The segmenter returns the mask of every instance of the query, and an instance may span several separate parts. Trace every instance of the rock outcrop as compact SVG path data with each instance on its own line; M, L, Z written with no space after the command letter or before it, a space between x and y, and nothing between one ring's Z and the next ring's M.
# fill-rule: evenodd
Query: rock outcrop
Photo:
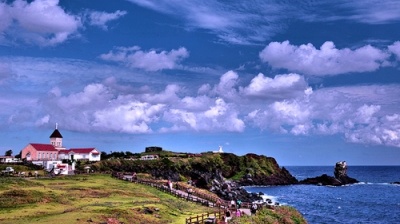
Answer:
M355 180L357 179L352 178L347 175L347 163L345 162L346 161L336 162L334 174L335 178L339 180L340 181L342 185L358 183L359 181Z
M223 178L218 180L213 178L212 182L212 186L209 190L225 200L238 200L250 202L255 201L262 200L261 196L258 194L251 194L246 191L241 185L234 181L227 180Z
M299 182L299 184L310 184L314 185L333 186L340 186L350 184L358 183L359 181L355 180L357 179L352 178L347 175L347 165L345 161L341 161L336 163L334 171L334 177L324 174L320 176L312 178L308 178Z
M260 174L256 174L252 175L248 172L242 179L238 181L239 184L243 186L262 185L284 185L297 184L298 180L290 174L288 170L282 166L281 170L279 167L279 172L270 175Z

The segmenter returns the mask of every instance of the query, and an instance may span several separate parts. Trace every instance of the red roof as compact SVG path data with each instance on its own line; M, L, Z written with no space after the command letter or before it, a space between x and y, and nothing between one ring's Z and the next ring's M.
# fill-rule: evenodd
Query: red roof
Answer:
M92 152L92 151L96 151L92 153L98 153L95 148L72 148L69 150L75 153L88 154Z
M59 154L67 154L71 151L68 150L59 150Z
M51 144L44 144L34 143L30 143L30 145L38 151L59 151L57 150L56 150L54 146Z

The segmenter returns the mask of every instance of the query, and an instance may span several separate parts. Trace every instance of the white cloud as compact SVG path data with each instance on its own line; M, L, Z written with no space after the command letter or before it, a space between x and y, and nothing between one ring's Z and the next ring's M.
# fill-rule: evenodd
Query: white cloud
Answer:
M209 104L208 108L204 108L205 105L202 106L203 110L198 110L198 108L193 109L188 104L186 108L176 109L171 109L165 112L164 117L165 120L172 123L174 125L171 128L165 127L160 130L161 132L176 131L192 130L199 131L216 132L221 131L240 132L244 131L245 123L239 118L239 114L236 110L232 104L227 104L223 99L219 98L212 102L211 104L209 100L203 103Z
M27 43L37 44L43 46L49 46L56 45L65 41L78 31L78 28L82 25L80 19L76 16L69 14L62 8L58 5L60 1L56 0L36 0L29 3L23 0L16 0L10 6L4 3L0 3L0 12L9 12L7 13L0 13L0 33L2 32L13 37L13 40L21 41Z
M82 92L71 94L66 97L61 97L58 102L59 107L64 109L64 111L73 110L70 112L74 112L73 109L76 109L75 113L85 108L91 107L93 109L103 106L108 103L108 100L112 98L112 94L108 88L101 84L89 84L84 88Z
M45 125L49 123L50 115L46 115L43 117L38 119L35 124L36 126L40 126Z
M400 62L400 41L397 41L392 44L393 45L388 46L388 50L396 56L397 60L399 60Z
M368 144L376 144L400 147L400 116L398 115L400 99L394 96L400 94L399 86L392 85L386 86L375 85L371 86L338 87L328 88L323 88L312 91L312 93L306 93L307 97L300 96L289 101L276 101L262 106L260 103L256 109L247 113L246 122L263 130L269 130L284 133L290 133L296 135L329 135L342 134L348 141L357 143Z
M369 105L363 105L357 109L356 117L356 121L357 119L358 123L362 123L366 124L371 123L371 119L373 119L374 115L375 114L379 111L381 107L377 105L373 105L367 106Z
M239 77L237 73L233 71L229 71L227 72L221 76L220 81L216 87L215 85L215 90L214 88L215 93L228 99L232 99L236 97L237 96L237 92L235 88L237 84L238 80L238 76Z
M208 105L211 105L213 101L210 97L204 95L200 95L200 96L193 97L187 96L183 97L181 101L183 109L184 108L186 108L191 110L192 111L200 111L204 110L210 106Z
M353 130L345 132L345 136L350 142L366 144L381 145L385 145L389 146L400 147L400 118L399 114L394 114L392 115L388 115L381 117L377 117L377 120L369 124Z
M155 103L156 102L160 103L173 104L178 103L180 100L177 94L179 93L181 89L178 85L171 84L166 86L165 90L159 93L157 93L143 94L140 98L145 102Z
M157 121L159 113L163 111L164 105L160 104L151 105L147 103L133 101L135 102L131 102L102 110L94 112L94 120L92 123L93 127L105 131L112 131L128 133L146 133L153 132L149 126L150 123Z
M108 28L107 23L111 21L116 20L123 16L127 14L127 12L125 11L118 10L112 13L102 12L96 11L92 11L88 13L89 20L89 24L95 26L97 26L105 30L109 29Z
M166 51L161 51L151 50L146 52L141 50L136 46L128 48L121 47L116 49L116 51L110 51L109 53L100 55L100 58L104 60L111 61L119 62L125 64L130 67L135 68L143 69L147 71L157 71L167 69L173 69L178 67L178 63L189 56L189 52L183 47L176 50Z
M288 74L278 75L273 78L266 77L261 73L254 77L251 82L247 87L243 88L243 93L248 96L252 96L264 99L272 99L276 100L283 99L289 99L304 94L308 87L304 77L294 73Z
M283 42L272 42L265 47L260 53L259 55L262 61L266 62L274 68L283 68L292 71L302 73L308 75L334 75L355 72L368 72L377 70L379 67L383 66L390 56L389 54L381 50L368 45L362 47L354 50L348 48L340 49L336 48L333 42L327 41L318 50L311 44L297 46L289 44L289 40Z

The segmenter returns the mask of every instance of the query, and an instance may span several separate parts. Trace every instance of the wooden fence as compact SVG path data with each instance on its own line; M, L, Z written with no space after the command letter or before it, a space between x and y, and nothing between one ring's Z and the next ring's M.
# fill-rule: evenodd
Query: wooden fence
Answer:
M207 212L207 213L187 218L186 219L185 223L188 224L192 224L209 223L216 223L218 219L219 221L223 215L223 211L220 211L218 212L211 213Z

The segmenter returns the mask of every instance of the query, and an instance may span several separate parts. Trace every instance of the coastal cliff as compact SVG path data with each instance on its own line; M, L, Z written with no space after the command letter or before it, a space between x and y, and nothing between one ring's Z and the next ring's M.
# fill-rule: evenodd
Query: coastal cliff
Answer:
M243 188L243 186L256 185L285 185L298 183L297 179L292 176L286 169L280 167L274 158L261 155L251 154L240 156L230 153L175 154L169 153L159 155L159 159L146 161L140 160L127 160L119 159L105 160L97 163L92 166L96 171L111 171L126 172L147 173L155 178L166 179L173 181L188 181L197 187L209 190L215 193L221 197L228 200L235 198L239 198L245 201L251 201L261 199L257 195L249 195Z

